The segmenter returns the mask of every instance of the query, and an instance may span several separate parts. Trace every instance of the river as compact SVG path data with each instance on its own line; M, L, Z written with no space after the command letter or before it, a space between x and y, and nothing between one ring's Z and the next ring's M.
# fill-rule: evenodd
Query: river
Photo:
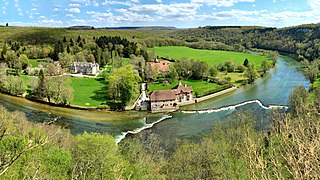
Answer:
M142 136L147 136L151 133L159 135L165 144L174 144L177 139L197 139L210 132L218 120L222 121L226 119L231 115L240 110L251 110L258 119L258 128L262 129L268 125L268 114L269 110L258 103L251 103L235 107L229 105L235 105L253 100L259 99L264 106L273 105L287 105L289 96L293 89L298 86L308 86L308 81L297 68L297 62L286 56L280 56L275 68L267 75L263 78L259 79L254 85L248 85L237 90L209 100L182 108L184 110L217 109L214 111L205 111L202 113L189 113L177 112L169 114L154 114L143 112L130 111L128 112L105 112L87 111L68 109L39 104L18 98L0 94L0 104L11 111L19 110L25 113L27 118L31 121L40 122L48 122L58 117L57 123L67 128L69 128L72 134L77 134L85 132L107 132L116 137L118 142L125 137L126 134L134 134L141 133ZM231 107L218 110L222 106Z

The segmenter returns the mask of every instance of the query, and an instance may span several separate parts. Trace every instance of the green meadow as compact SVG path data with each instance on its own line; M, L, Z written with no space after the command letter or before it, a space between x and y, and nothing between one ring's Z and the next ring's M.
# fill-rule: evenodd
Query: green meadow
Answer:
M96 107L100 105L106 104L108 100L107 95L107 83L104 79L96 78L71 78L72 82L72 87L74 90L73 96L73 100L71 102L72 105L85 106L92 106Z
M107 95L107 82L102 78L72 78L74 77L70 78L72 82L71 86L73 89L73 100L71 101L71 105L83 106L92 107L96 107L101 105L112 104L108 98ZM22 75L20 76L28 87L29 90L30 88L30 84L33 78L38 79L38 77L36 76L30 76Z
M253 63L257 66L255 67L260 67L262 61L269 58L265 56L254 54L227 51L213 50L207 50L193 49L188 47L178 46L166 46L162 47L157 47L148 49L151 51L154 50L157 56L161 57L165 57L171 59L178 60L184 58L198 60L206 62L209 66L214 65L216 65L220 63L228 61L232 61L238 64L243 64L243 63L246 58L249 60L249 63Z

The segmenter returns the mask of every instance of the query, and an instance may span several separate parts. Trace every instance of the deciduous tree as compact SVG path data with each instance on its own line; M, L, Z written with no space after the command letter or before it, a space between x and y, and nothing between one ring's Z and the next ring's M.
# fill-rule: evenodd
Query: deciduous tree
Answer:
M137 73L136 75L133 71L133 67L132 65L128 65L114 70L113 71L108 80L109 80L109 85L108 92L111 99L115 101L121 102L122 105L126 105L137 95L139 88L139 83L141 79Z
M252 64L253 65L249 65L246 70L244 74L245 77L248 78L248 82L249 84L253 84L254 82L258 77L258 73L254 65Z
M266 75L267 71L271 68L271 66L268 62L267 60L263 60L261 64L261 67L264 75L265 73Z

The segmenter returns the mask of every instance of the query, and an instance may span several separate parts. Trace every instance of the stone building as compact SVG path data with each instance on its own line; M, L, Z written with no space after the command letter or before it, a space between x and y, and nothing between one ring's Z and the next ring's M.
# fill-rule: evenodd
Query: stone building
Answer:
M70 66L70 72L74 74L80 73L85 74L90 74L94 75L98 73L99 71L99 65L97 63L87 62L73 62Z
M179 85L174 88L170 90L157 90L153 91L150 97L151 109L152 112L173 111L179 109L179 106L190 104L191 104L195 102L193 98L193 89L191 86L183 85L179 81Z

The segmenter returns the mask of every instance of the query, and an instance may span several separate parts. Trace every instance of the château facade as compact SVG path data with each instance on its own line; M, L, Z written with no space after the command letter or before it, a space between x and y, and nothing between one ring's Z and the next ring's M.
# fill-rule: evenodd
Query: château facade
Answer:
M70 72L74 74L82 73L83 74L90 74L94 75L98 73L99 71L99 64L90 62L73 62L70 66Z

